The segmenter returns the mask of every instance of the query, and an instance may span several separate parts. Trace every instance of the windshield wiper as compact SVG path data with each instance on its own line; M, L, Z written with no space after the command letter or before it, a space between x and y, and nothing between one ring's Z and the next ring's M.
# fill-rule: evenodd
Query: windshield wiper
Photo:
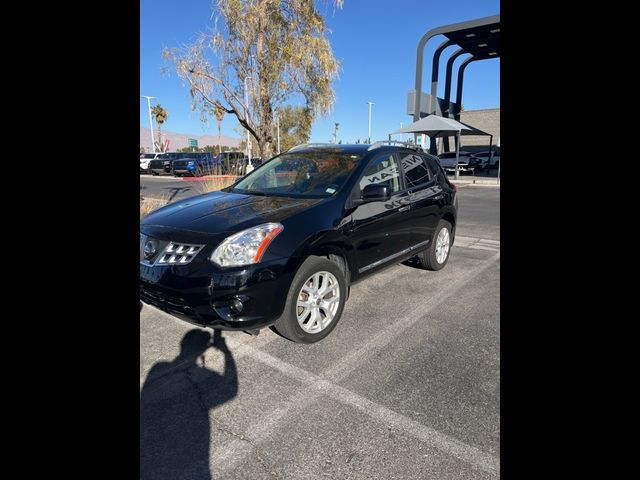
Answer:
M251 195L266 196L272 196L266 192L254 190L250 190L234 189L234 193L238 193Z

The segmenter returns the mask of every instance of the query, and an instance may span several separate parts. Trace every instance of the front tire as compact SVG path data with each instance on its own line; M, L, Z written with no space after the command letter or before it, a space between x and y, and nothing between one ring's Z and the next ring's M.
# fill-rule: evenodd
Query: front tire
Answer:
M274 326L278 333L296 343L315 343L326 337L336 326L341 317L347 294L347 287L343 272L337 264L325 258L313 256L307 258L299 268L291 284L282 316L275 322Z
M420 253L418 257L422 266L428 270L435 271L442 270L448 261L452 244L451 239L452 227L450 223L444 220L440 220L437 227L434 235L434 239L428 249Z

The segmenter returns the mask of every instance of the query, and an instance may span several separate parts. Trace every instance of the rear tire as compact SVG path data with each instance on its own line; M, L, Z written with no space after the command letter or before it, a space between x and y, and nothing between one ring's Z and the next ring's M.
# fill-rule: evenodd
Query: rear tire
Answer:
M446 264L449 258L452 244L451 239L452 227L450 223L444 220L440 220L434 234L433 240L429 248L421 253L417 256L422 266L428 270L435 271L441 270Z
M343 272L336 263L322 257L311 256L304 261L298 270L291 284L282 316L275 322L274 327L279 334L296 343L315 343L326 337L336 326L341 317L347 295L347 287Z
M153 176L158 176L159 174L158 172L152 171L151 172Z

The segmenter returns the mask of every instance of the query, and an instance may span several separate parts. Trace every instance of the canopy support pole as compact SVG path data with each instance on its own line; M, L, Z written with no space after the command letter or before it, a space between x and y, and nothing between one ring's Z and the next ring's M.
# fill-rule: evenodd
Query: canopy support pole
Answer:
M488 164L486 167L489 171L490 170L492 155L492 143L493 135L490 135L489 151Z
M459 158L459 153L460 137L460 133L459 129L456 133L456 162L455 175L455 179L458 180L459 176L458 168Z
M432 135L429 136L430 140L430 146L429 151L431 155L438 156L436 139L440 135L441 131L437 131L435 135L431 136Z

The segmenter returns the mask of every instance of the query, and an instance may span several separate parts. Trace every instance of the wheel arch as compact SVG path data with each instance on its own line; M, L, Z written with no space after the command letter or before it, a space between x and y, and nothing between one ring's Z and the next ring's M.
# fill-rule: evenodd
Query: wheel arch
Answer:
M311 239L308 239L299 246L289 263L288 268L296 271L308 256L315 256L328 258L338 264L344 273L347 285L350 285L351 281L356 275L357 270L353 248L349 242L335 232L328 232L324 235L320 234Z
M451 230L452 244L455 237L456 227L456 223L457 217L456 212L452 211L447 211L442 215L441 219L446 221L450 223L452 227Z

